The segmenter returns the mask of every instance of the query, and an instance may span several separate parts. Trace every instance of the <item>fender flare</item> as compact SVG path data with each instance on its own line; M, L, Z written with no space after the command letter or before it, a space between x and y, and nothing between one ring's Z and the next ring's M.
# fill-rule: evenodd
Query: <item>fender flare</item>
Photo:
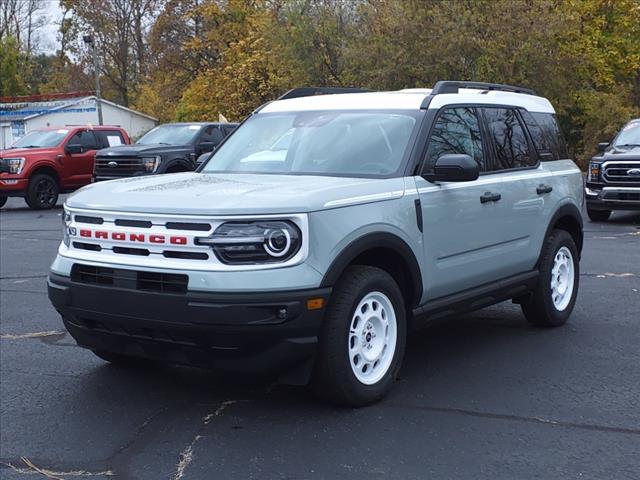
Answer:
M579 236L576 242L579 254L581 254L584 241L583 226L584 224L581 212L577 206L571 203L560 206L560 207L556 210L547 227L544 238L547 238L559 220L564 217L570 217L578 223L579 227ZM541 256L544 243L539 252L539 257Z
M45 168L48 169L53 170L56 176L56 179L60 185L62 178L60 170L61 164L52 160L44 159L42 160L37 160L34 164L29 167L28 172L22 172L27 173L26 177L30 178L34 175L37 170Z
M194 165L188 160L182 157L175 157L165 160L161 160L162 169L155 173L165 173L173 167L178 166L184 167L186 171L194 171Z
M360 255L368 250L379 248L386 248L394 251L401 256L409 272L414 291L413 296L415 302L419 302L422 296L423 290L422 276L419 264L410 246L402 239L396 235L385 232L376 232L363 235L354 240L350 243L334 258L322 279L320 287L330 287L334 285L347 267Z

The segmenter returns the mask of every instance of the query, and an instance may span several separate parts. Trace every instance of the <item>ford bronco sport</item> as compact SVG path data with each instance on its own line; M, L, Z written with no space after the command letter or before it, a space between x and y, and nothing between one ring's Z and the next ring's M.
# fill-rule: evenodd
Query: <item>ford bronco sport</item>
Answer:
M566 322L576 302L582 242L583 183L580 171L568 157L550 103L529 90L501 85L446 81L424 90L298 96L295 90L255 111L198 171L93 184L71 196L64 205L64 236L48 280L49 296L76 342L107 361L125 363L136 357L229 370L279 372L284 382L311 383L320 394L345 405L361 406L378 400L390 389L402 363L408 331L432 319L454 316L508 299L520 304L528 321L537 326L559 326Z
M599 143L600 154L591 160L585 189L588 215L592 221L606 221L610 217L612 210L640 210L640 119L635 119L627 123L615 137L611 143Z
M92 182L92 176L96 151L111 145L123 145L131 142L125 130L119 127L103 126L86 127L68 126L59 128L52 128L32 131L16 142L10 149L0 150L0 208L5 204L8 196L23 196L31 209L49 209L56 205L59 193L72 191Z
M96 181L116 179L135 176L192 171L196 169L197 165L196 160L205 153L213 151L238 125L234 123L172 123L158 126L149 131L132 145L112 147L97 152L94 174Z

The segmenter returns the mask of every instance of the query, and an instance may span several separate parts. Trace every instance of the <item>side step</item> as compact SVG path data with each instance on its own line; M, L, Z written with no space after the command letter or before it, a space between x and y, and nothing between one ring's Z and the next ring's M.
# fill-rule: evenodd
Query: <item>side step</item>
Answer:
M418 307L413 310L414 322L416 326L438 319L457 315L476 310L507 300L523 296L533 291L537 284L539 273L538 269L520 274L444 297L432 300Z

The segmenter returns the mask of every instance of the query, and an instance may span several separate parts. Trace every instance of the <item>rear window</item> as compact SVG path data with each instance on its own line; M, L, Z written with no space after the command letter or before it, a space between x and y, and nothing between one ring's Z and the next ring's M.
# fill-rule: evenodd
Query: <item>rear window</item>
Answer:
M94 133L96 137L99 149L123 145L126 143L124 138L121 132L117 130L112 131L102 130L95 130Z
M541 161L551 161L569 158L565 141L560 129L555 115L548 113L529 112L525 110L521 110L522 115L533 142Z

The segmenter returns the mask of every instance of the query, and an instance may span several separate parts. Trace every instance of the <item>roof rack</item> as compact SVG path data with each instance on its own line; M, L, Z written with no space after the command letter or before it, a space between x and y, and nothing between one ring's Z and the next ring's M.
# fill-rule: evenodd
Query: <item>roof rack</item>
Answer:
M534 90L522 87L503 84L465 81L438 81L434 86L432 90L431 95L459 93L458 92L460 88L484 90L487 91L501 91L525 94L530 95L536 95Z
M350 93L362 93L371 92L371 90L361 88L349 87L298 87L290 90L277 99L280 100L296 98L319 95L339 94Z

